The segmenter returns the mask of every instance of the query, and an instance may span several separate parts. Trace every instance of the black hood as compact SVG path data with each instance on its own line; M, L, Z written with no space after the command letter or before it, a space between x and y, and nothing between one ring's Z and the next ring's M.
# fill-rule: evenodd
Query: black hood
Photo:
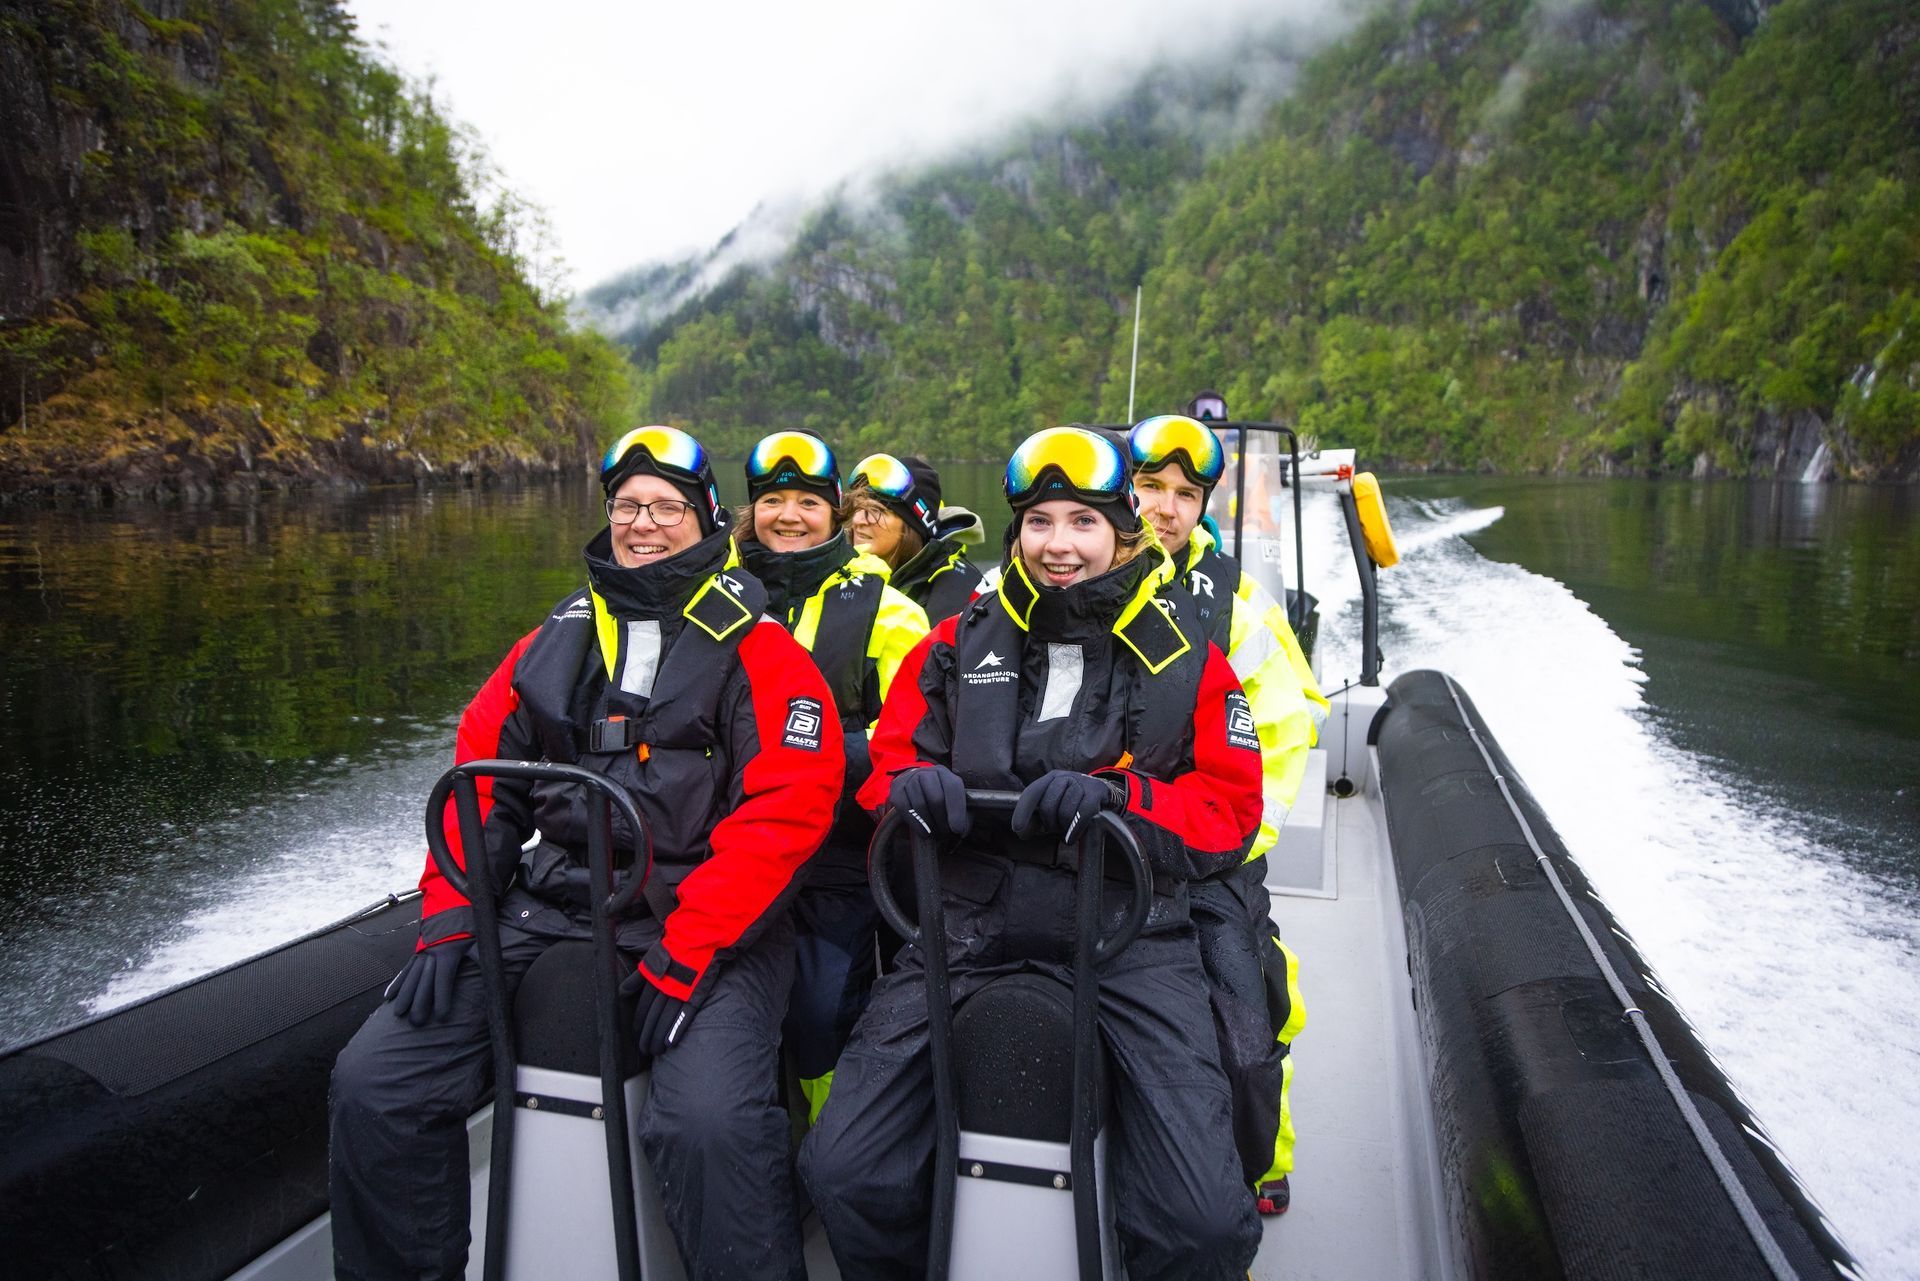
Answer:
M1029 636L1044 641L1084 641L1110 634L1119 617L1157 563L1153 555L1143 554L1092 579L1066 587L1036 586L1037 598L1028 617ZM1014 573L1011 559L1002 566L1000 591L1024 591L1028 578Z
M742 565L767 589L768 612L778 619L787 620L791 609L813 596L832 573L857 555L843 530L818 546L794 552L777 552L756 541L741 541L740 546Z
M921 551L891 572L889 583L911 599L920 600L923 589L935 572L945 565L959 545L956 541L942 537L926 542Z
M589 582L616 618L630 621L676 616L703 582L725 566L731 538L724 528L708 535L691 547L650 565L632 568L619 565L612 556L611 529L603 529L586 545L585 554Z

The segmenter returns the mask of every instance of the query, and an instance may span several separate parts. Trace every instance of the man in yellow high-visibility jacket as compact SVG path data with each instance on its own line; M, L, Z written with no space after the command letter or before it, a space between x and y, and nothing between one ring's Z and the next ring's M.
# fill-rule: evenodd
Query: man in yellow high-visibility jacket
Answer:
M1198 933L1222 1056L1232 1090L1236 1147L1263 1214L1286 1210L1295 1139L1288 1094L1293 1070L1289 1044L1305 1025L1296 957L1282 942L1269 913L1265 858L1297 797L1308 756L1328 707L1281 606L1230 558L1221 553L1200 521L1209 495L1222 476L1224 455L1216 435L1200 421L1182 414L1143 420L1128 436L1140 513L1167 548L1216 645L1225 653L1246 694L1263 754L1264 817L1244 863L1235 872L1191 885L1192 915Z

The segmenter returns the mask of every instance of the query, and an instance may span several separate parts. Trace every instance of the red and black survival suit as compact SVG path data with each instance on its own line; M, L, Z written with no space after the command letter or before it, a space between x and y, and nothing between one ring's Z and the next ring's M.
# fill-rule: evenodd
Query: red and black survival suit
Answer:
M538 629L517 643L467 707L458 729L456 761L499 757L574 763L614 778L629 791L650 830L655 870L677 900L663 922L643 903L616 928L619 941L655 988L691 1003L683 1034L655 1063L639 1131L692 1276L790 1276L802 1265L787 1157L788 1119L776 1101L778 1026L792 977L792 927L786 910L800 873L826 834L842 786L844 755L832 699L814 663L780 625L763 617L764 589L728 563L731 547L724 529L668 560L635 569L616 565L604 530L586 549L590 587L564 599ZM342 1054L334 1075L333 1217L337 1267L341 1277L460 1276L467 1245L466 1118L481 1094L487 1063L483 988L469 958L454 989L452 1017L415 1027L383 1006ZM500 928L512 981L555 939L585 936L586 801L574 788L480 779L487 862L516 876L502 903ZM472 928L472 908L429 861L423 879L422 949L460 938ZM448 839L463 868L467 863L449 806ZM630 848L631 835L616 818L616 847Z
M1008 560L1000 587L938 626L910 657L887 703L873 742L874 772L859 799L875 811L885 804L892 774L930 764L947 765L971 788L1018 790L1054 768L1107 774L1124 783L1127 819L1154 867L1156 892L1148 927L1132 947L1100 967L1099 1021L1113 1066L1112 1172L1126 1269L1133 1278L1242 1277L1258 1245L1259 1227L1241 1179L1228 1122L1228 1099L1187 904L1186 882L1238 864L1257 828L1261 805L1259 741L1235 728L1233 713L1245 698L1223 655L1209 643L1164 558L1149 553L1083 585L1035 589L1017 558ZM844 1275L851 1279L917 1274L924 1266L931 1178L932 1122L924 974L911 948L874 989L871 1004L839 1064L831 1097L802 1149L801 1169ZM1002 816L974 814L972 829L943 859L947 944L956 1005L993 978L1026 968L1069 980L1067 928L1073 917L1072 871L1057 864L1054 844L1015 839ZM1117 881L1108 893L1108 911L1117 914L1127 892Z

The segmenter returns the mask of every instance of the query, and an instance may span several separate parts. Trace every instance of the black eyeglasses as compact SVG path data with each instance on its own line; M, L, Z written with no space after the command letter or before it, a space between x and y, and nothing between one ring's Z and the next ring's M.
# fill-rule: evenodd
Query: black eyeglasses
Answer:
M644 503L624 498L615 498L606 500L605 507L608 521L615 526L632 524L643 512L648 513L653 524L663 528L670 528L681 524L693 504L679 500L660 500Z

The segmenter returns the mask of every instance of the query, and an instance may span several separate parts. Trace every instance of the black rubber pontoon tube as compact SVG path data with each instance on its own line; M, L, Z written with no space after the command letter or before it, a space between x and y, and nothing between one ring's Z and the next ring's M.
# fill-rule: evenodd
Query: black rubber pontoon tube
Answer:
M570 765L486 759L459 764L441 777L429 797L425 826L430 851L442 874L473 906L480 967L486 988L495 1082L483 1277L488 1281L501 1281L505 1264L517 1089L517 1054L513 1044L498 927L495 870L488 864L475 778L488 777L569 783L588 789L590 907L596 963L594 978L601 1086L616 1253L620 1281L638 1281L638 1237L619 1046L618 1009L619 960L612 933L612 913L626 909L644 889L653 868L650 835L629 794L597 773ZM618 805L645 859L636 859L620 886L613 885L611 807ZM452 856L444 835L444 808L449 791L453 793L464 851L481 859L478 875L468 876Z
M1640 1009L1579 912L1551 860L1542 849L1530 825L1462 703L1458 688L1450 676L1442 675L1463 724L1485 762L1540 869L1547 878L1567 915L1571 918L1593 960L1635 1031L1667 1090L1776 1281L1795 1281L1795 1272L1674 1071L1665 1052Z

